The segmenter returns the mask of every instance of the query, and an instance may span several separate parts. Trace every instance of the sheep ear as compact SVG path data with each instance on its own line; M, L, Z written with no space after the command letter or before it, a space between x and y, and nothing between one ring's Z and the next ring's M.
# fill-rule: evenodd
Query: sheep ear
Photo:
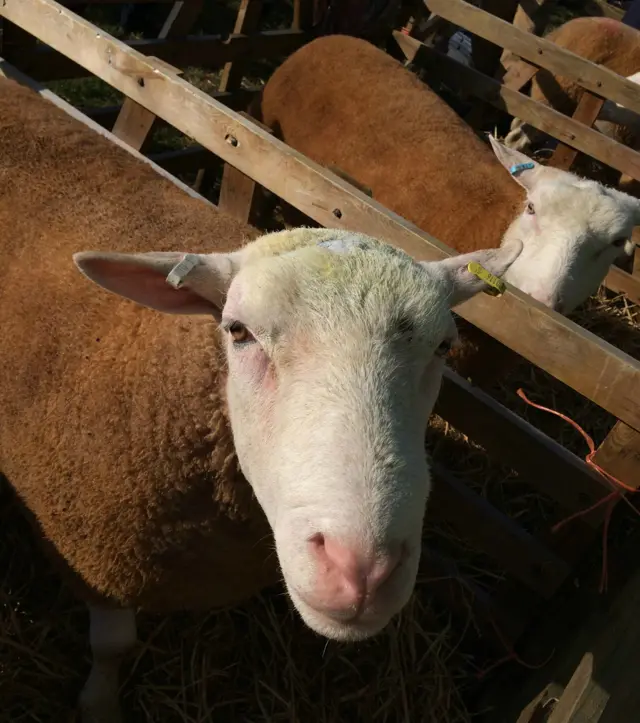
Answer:
M515 180L528 191L532 190L539 175L539 171L544 168L523 153L514 149L506 147L491 136L489 136L490 143L493 151L497 158Z
M518 240L504 247L486 250L480 250L466 254L451 257L438 262L422 262L423 266L436 270L445 276L450 295L450 305L454 307L462 303L481 291L489 288L486 282L480 277L469 271L468 267L471 262L475 262L492 275L499 278L505 273L521 253L523 246L522 242Z
M90 280L107 290L144 306L171 314L212 314L219 320L227 291L240 266L241 252L226 254L187 254L176 252L157 252L130 254L87 251L74 254L73 259L79 270Z

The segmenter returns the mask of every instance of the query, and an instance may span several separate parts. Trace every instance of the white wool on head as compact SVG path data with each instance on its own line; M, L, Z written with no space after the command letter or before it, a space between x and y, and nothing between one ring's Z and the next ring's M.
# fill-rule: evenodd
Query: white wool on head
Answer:
M521 245L457 256L433 263L419 263L399 249L365 235L344 230L303 228L265 235L232 254L112 254L85 252L74 257L84 274L106 288L148 306L170 313L210 313L219 318L226 341L228 409L238 460L273 528L278 556L290 596L305 621L317 632L336 639L362 639L380 630L407 601L415 583L421 548L422 520L431 483L423 441L427 422L439 391L445 353L457 336L450 307L483 289L484 283L466 269L473 260L500 276L521 252ZM359 615L349 613L350 600L364 584L380 588L359 597Z
M596 291L615 259L634 252L631 237L634 227L640 223L640 201L619 191L555 168L542 166L518 151L504 146L491 138L491 143L498 159L528 194L522 211L513 221L503 239L503 246L517 240L523 243L523 251L506 273L505 280L544 304L563 313L569 313Z

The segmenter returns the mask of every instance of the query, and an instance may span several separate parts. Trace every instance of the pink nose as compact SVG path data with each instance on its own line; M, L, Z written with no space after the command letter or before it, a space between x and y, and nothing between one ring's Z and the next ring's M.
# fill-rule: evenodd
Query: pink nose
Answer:
M349 545L319 533L311 538L309 542L316 564L315 588L311 594L307 596L307 601L315 608L340 619L354 619L361 613L364 607L398 567L404 555L405 547L400 545L380 551L365 551L353 544Z

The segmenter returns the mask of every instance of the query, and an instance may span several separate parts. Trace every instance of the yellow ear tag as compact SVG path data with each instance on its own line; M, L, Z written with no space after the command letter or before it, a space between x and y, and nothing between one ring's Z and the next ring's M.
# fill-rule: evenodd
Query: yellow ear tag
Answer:
M482 290L486 293L493 296L498 296L502 294L506 291L506 285L500 278L492 274L483 267L478 262L470 262L467 267L469 272L477 277L490 287Z

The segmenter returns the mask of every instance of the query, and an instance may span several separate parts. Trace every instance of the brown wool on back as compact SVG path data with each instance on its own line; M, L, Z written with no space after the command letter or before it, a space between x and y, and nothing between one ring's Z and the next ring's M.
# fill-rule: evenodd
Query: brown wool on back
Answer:
M296 52L278 68L265 86L261 110L263 122L274 129L291 146L325 166L335 165L372 190L376 200L462 253L482 248L498 247L504 233L522 205L524 193L502 167L487 144L482 142L445 102L395 60L368 42L347 36L326 36L313 41Z
M262 91L260 119L290 146L326 167L336 166L372 191L373 198L461 253L499 246L506 229L521 210L525 195L490 150L444 101L393 58L364 40L338 35L318 38L294 53L276 70ZM451 361L456 370L480 383L492 380L514 361L514 354L472 325L463 325L465 342Z
M16 490L63 570L83 595L106 597L119 604L157 610L206 608L238 602L276 579L268 524L236 462L222 391L225 369L214 321L207 318L163 315L107 293L82 277L72 262L72 254L80 250L226 252L259 235L255 230L192 198L146 165L26 88L6 79L0 80L0 218L2 258L0 269L0 470Z

